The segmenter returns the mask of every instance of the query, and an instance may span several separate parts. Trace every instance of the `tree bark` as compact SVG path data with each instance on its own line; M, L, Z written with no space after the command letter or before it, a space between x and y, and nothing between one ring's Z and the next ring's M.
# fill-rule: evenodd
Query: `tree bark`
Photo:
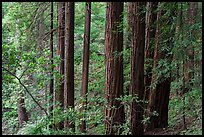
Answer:
M74 107L74 2L66 2L65 5L65 54L64 56L65 60L64 73L65 71L64 84L64 108L65 110L69 110L69 108L72 108L73 111ZM74 132L75 130L75 126L74 121L71 121L67 119L64 123L64 127L68 128L72 128Z
M144 101L147 101L149 96L151 82L152 72L153 62L150 60L153 60L153 46L156 29L155 26L156 18L157 14L155 13L157 6L157 2L147 2L146 8L147 7L146 17L145 36L145 56L146 72L144 76L145 77L144 82L145 89L144 94ZM146 109L146 104L145 107Z
M84 111L85 113L87 104L88 84L88 80L89 66L89 56L90 40L90 33L91 17L91 2L86 2L85 13L85 19L84 36L84 44L83 57L82 80L82 88L81 95L84 101L82 103L82 111L81 109L82 113ZM80 128L81 132L86 132L86 122L87 121L83 120ZM83 117L85 118L85 114Z
M63 2L58 2L57 5L57 53L60 57L60 63L58 68L57 68L61 77L62 76L64 75L64 34L65 12L65 3ZM64 82L63 77L56 79L56 84L58 84L57 88L55 92L54 98L55 106L53 107L57 108L59 107L59 108L63 109L64 103ZM58 124L56 125L58 129L63 129L64 126L63 121L60 122L55 124ZM59 103L59 105L56 104Z
M152 88L150 90L148 109L148 115L146 115L150 117L150 122L147 126L146 130L148 131L153 129L156 128L166 128L168 125L168 108L170 91L171 79L171 67L170 65L172 61L173 57L171 54L167 54L172 50L173 44L173 39L175 31L174 28L169 28L167 32L161 36L161 32L164 32L163 29L165 24L165 27L168 26L172 25L173 21L173 17L176 16L175 14L177 10L177 6L176 3L172 3L172 5L168 5L168 6L172 6L169 12L171 12L169 16L162 16L165 14L163 10L158 11L157 18L157 25L155 37L154 61L151 84ZM158 61L161 60L166 61L167 67L170 67L169 68L165 74L156 74L156 68L162 71L167 68L163 66L159 67L161 68L157 68L158 66ZM159 37L163 38L161 39L163 40L167 40L166 42L168 46L168 48L166 45L165 49L162 49ZM153 111L155 111L158 113L158 117L154 115ZM160 6L160 2L159 1L158 6L159 7ZM165 3L164 6L167 6L167 3Z
M160 32L160 28L159 25L160 27L159 21L161 17L161 10L157 12L157 23L156 28L155 39L154 56L154 58L152 74L151 83L151 87L149 96L149 100L148 100L149 102L147 108L147 117L150 117L150 124L148 124L147 129L144 129L148 131L149 130L154 129L154 124L153 119L151 115L152 112L156 109L155 107L156 93L155 78L156 70L155 70L157 65L158 59L158 49L159 39L158 37ZM158 7L160 3L159 1L158 5Z
M118 131L120 134L120 129L116 127L118 126L124 122L125 117L124 110L124 106L120 103L122 102L115 99L118 98L124 94L123 91L123 58L121 53L123 49L123 27L121 27L123 22L123 2L107 2L106 9L106 15L105 36L105 97L106 101L105 108L105 122L104 120L105 128L105 134L116 134Z
M49 86L50 90L49 88L50 93L49 96L50 94L49 103L49 110L51 117L52 120L53 118L53 112L52 114L53 108L53 97L54 93L53 95L54 91L54 78L53 74L54 70L53 64L54 66L53 57L53 31L52 33L53 25L53 2L49 3L51 4L50 7L50 18L51 16L50 25L50 31L51 29L50 38L50 53L51 51L50 55L50 59L51 63L50 67L51 65L50 69L51 67L50 74L50 84Z
M145 38L145 14L141 12L146 4L145 2L131 2L130 5L133 11L132 18L132 39L132 47L131 66L131 86L130 90L133 97L138 96L138 100L143 100L144 88L144 58ZM143 135L144 131L143 125L142 123L144 110L143 105L144 107L143 102L137 102L135 99L131 104L131 134L134 135Z

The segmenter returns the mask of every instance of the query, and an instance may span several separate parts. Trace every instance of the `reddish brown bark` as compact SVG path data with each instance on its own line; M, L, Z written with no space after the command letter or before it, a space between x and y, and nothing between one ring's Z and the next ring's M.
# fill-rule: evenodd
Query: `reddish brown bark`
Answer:
M173 46L173 42L171 38L170 40L169 37L174 37L174 34L175 30L173 29L169 29L164 35L160 36L163 40L169 39L166 42L168 46L164 49L162 49L159 37L163 31L162 28L163 25L168 26L168 25L172 25L172 19L175 15L177 7L176 3L173 4L175 5L171 5L175 7L170 10L170 15L172 16L163 17L164 13L164 11L162 10L158 11L157 18L157 25L155 37L155 41L154 58L153 72L151 84L152 88L150 90L149 102L148 107L148 111L147 116L151 117L150 118L150 122L147 126L146 130L151 130L155 128L166 128L168 125L168 109L169 99L171 80L171 71L170 66L167 67L169 67L168 71L164 74L158 75L156 73L156 67L158 66L158 62L159 60L163 60L167 61L164 63L170 64L173 58L174 57L170 54L171 55L166 54L170 51L167 50L171 50ZM160 67L159 70L162 71L168 68L164 67ZM153 116L153 111L156 111L158 114L158 116Z
M65 11L65 3L63 2L58 2L57 5L57 54L60 55L60 63L58 68L59 73L61 76L64 75L64 29ZM53 107L57 108L59 107L59 108L63 109L64 103L64 87L63 76L62 78L55 80L57 81L56 84L59 84L55 92L54 98L55 106ZM58 125L56 125L58 129L63 129L64 126L62 121L60 122L59 120L59 123L55 123ZM58 107L57 103L60 103Z
M118 98L123 95L123 59L122 54L120 54L123 49L123 29L118 27L123 23L123 2L107 2L106 8L106 12L105 43L105 97L106 101L105 110L105 117L104 121L105 127L105 133L108 134L113 134L120 133L120 129L115 126L117 126L124 122L125 115L124 112L124 107L121 103L120 101L116 100L116 98Z
M159 41L158 41L159 39L158 38L160 31L159 23L158 22L161 16L161 11L158 11L157 16L157 23L155 36L155 40L154 55L153 69L152 71L151 86L152 86L150 90L149 96L149 100L148 100L149 102L147 107L146 116L146 117L150 117L150 125L149 123L147 129L144 130L150 130L154 128L154 121L151 119L153 119L151 115L151 111L152 113L155 109L156 92L155 80L156 67L158 60L158 47ZM159 2L158 5L160 4Z
M50 84L49 89L50 87L49 91L50 89L50 96L51 98L49 100L50 105L49 107L49 111L52 116L51 112L53 111L53 101L54 85L54 80L53 73L54 69L53 64L54 64L53 59L53 31L52 33L51 31L50 38L50 50L51 54L50 55L51 64L50 79L51 77L50 82ZM51 7L50 16L51 16L50 29L52 31L53 28L53 2L50 3L51 5L50 9Z
M146 8L147 6L146 18L145 35L145 55L146 71L146 75L143 77L145 77L144 82L145 89L144 94L144 101L147 101L149 96L151 82L152 72L153 62L149 60L153 59L153 57L154 53L152 49L153 49L153 46L156 28L154 24L155 24L157 15L155 11L157 7L157 2L147 2ZM145 107L146 109L146 106Z
M131 85L130 89L132 97L133 96L138 96L138 100L143 100L144 88L144 58L145 38L145 14L141 12L146 4L145 2L131 2L129 7L133 10L132 19L132 47L131 66ZM144 130L142 122L143 118L144 108L143 102L137 102L135 99L131 104L131 114L130 112L131 118L131 134L134 135L142 135L144 134Z
M82 88L81 95L82 97L85 101L82 102L82 108L81 112L86 111L87 101L88 85L88 81L89 65L89 56L90 40L90 33L91 17L91 2L86 2L85 13L85 19L84 36L84 43L83 56L82 79ZM83 120L81 125L80 127L80 131L82 132L86 132L86 122L87 121ZM86 117L84 116L83 116L84 118Z
M65 5L65 52L64 56L65 60L64 73L65 73L64 82L64 109L67 110L70 108L74 109L74 2L66 2ZM75 125L73 120L65 120L64 125L64 127L68 128L72 128L74 132L75 130Z

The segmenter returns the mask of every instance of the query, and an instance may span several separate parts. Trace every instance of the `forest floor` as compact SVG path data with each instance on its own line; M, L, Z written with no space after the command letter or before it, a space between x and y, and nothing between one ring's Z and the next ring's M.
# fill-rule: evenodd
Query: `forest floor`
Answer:
M187 115L185 117L185 128L184 125L184 121L182 116L180 116L176 115L181 118L176 119L168 128L158 128L151 131L146 132L145 135L198 135L202 134L202 109L198 109L201 108L202 108L202 103L199 104L198 102L200 102L199 99L198 100L194 100L195 102L193 103L197 103L199 107L195 107L195 109L192 105L191 108L188 110L186 110L186 114L190 113L190 111L197 110L198 110L197 113L198 114L197 116L193 116ZM173 99L176 97L174 96L170 97Z
M192 104L185 104L187 105L185 111L185 129L184 126L183 117L181 111L177 111L181 108L176 108L174 102L174 99L176 99L176 96L172 95L171 98L169 113L169 120L168 122L169 124L168 128L158 128L151 131L145 132L145 135L202 135L202 98L203 97L199 98L196 96L194 97L191 95L192 96L191 101ZM2 120L2 134L7 135L9 135L16 134L18 130L19 129L14 126L17 125L17 119L16 115L11 118L5 117ZM102 133L103 129L103 124L100 124L95 127L89 130L88 135L99 135L104 133ZM182 104L178 104L178 100L175 101L179 106Z
M187 120L185 125L186 127L185 129L183 123L178 123L175 127L171 128L173 127L165 128L158 128L151 131L146 132L145 135L185 135L185 132L184 131L190 127L192 123L190 123L190 121L186 119Z
M145 135L187 135L185 134L188 130L189 131L193 130L194 127L196 127L200 129L202 129L202 123L198 121L200 120L195 118L186 117L185 120L185 128L183 122L178 122L174 127L164 128L158 128L151 131L146 132ZM192 132L188 132L187 134L191 133Z

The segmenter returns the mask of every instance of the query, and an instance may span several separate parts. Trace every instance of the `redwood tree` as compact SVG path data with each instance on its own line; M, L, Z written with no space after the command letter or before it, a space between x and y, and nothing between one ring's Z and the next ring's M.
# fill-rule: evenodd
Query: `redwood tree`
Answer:
M105 117L104 121L105 125L105 133L108 134L116 134L120 129L116 127L118 126L124 122L125 115L124 112L124 107L119 100L115 100L124 94L123 91L123 58L121 53L123 49L123 28L121 27L123 22L123 2L107 2L106 9L106 15L105 36L105 97L106 101L105 110Z
M50 67L51 65L50 76L50 87L49 85L50 91L50 97L51 97L49 101L50 102L49 106L50 104L49 109L50 113L52 112L53 108L53 99L54 87L54 83L53 70L54 72L53 63L54 63L53 60L53 30L52 32L53 28L53 2L50 3L51 5L50 9L51 8L50 14L51 18L50 23L50 32L51 30L50 39L50 53L51 51L50 56L51 63Z
M157 2L147 2L147 6L146 4L147 9L145 21L146 22L145 31L145 62L146 66L145 73L144 78L145 76L144 83L145 88L144 95L144 101L147 101L149 96L150 87L151 83L152 71L153 61L153 51L154 41L156 26L155 28L156 17L157 13L156 15Z
M147 130L151 130L155 128L166 128L168 125L168 108L170 91L171 79L171 69L170 65L173 58L172 54L168 54L170 53L173 47L173 41L172 37L174 37L175 28L176 27L172 26L173 22L173 18L175 15L177 6L175 2L170 5L164 2L164 8L157 12L157 24L155 36L154 60L154 62L151 83L151 87L149 97L148 112L149 112L148 116L150 117L150 122L147 126ZM170 12L169 16L164 16L165 12ZM156 117L152 111L156 111L158 114ZM166 11L164 10L167 5L170 8ZM164 44L160 41L163 41L166 40L166 43ZM161 3L159 1L158 6L159 7ZM158 68L161 73L158 73ZM162 65L161 63L162 60Z
M65 57L64 55L65 63L64 70L65 74L64 81L64 109L66 110L70 110L67 108L71 108L74 109L74 2L66 2L65 5ZM75 124L74 126L74 121L65 120L64 125L64 127L68 128L72 128L74 131Z
M144 57L145 37L145 13L141 12L146 4L145 2L132 2L130 3L130 7L132 10L132 45L131 64L131 80L130 93L133 97L137 95L138 99L139 100L143 100L144 88ZM144 132L142 120L143 120L143 116L144 110L142 101L138 102L135 99L131 104L131 115L131 134L136 135L142 135Z
M57 54L60 55L60 63L58 69L60 75L63 76L64 74L64 34L65 12L65 3L63 2L57 2ZM62 109L63 109L64 103L64 86L63 77L59 78L61 79L57 79L56 84L58 84L57 89L55 91L54 100L55 104L55 108L60 107ZM63 122L59 122L61 123L57 123L57 128L62 129L64 128ZM57 103L61 103L60 104L58 107Z
M90 40L90 33L91 17L91 2L86 2L85 15L85 19L84 36L84 44L83 55L83 59L82 76L82 86L81 95L84 101L82 103L82 111L86 111L87 101L88 85L88 80L89 64L89 56ZM86 132L86 124L85 119L84 122L83 120L80 128L81 132ZM85 117L84 115L83 117Z

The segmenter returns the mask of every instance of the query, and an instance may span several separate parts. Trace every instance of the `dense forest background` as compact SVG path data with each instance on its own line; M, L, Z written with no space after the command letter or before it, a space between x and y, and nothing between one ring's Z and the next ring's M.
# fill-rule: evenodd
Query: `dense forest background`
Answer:
M39 135L102 135L106 134L125 135L202 135L202 129L202 6L202 2L2 2L2 134Z

